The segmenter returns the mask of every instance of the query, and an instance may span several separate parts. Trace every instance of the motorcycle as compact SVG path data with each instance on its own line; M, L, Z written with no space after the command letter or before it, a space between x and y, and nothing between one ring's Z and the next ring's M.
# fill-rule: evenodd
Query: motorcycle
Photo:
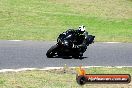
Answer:
M77 42L79 41L75 41L75 37L73 33L68 33L66 34L62 33L62 35L61 33L57 39L57 44L56 44L49 49L46 54L47 57L50 58L61 56L66 56L74 58L81 58L82 57L84 52L86 51L87 47L88 46L90 46L88 45L94 43L94 38L96 37L92 35L88 35L87 40L86 38L87 41L85 45L87 46L84 47L74 48L75 44L79 43ZM79 42L84 39L84 36L77 38L80 39Z

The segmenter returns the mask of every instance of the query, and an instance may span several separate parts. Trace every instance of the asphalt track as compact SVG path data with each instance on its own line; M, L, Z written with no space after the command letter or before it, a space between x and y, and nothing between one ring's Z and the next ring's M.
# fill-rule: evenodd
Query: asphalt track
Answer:
M1 40L0 43L0 69L10 69L29 68L35 68L54 67L63 67L66 63L68 67L69 66L81 66L79 65L88 66L132 66L132 43L96 43L96 42L88 47L87 51L84 54L84 55L83 59L65 58L47 58L45 54L50 47L56 43L56 42L35 41L5 41Z

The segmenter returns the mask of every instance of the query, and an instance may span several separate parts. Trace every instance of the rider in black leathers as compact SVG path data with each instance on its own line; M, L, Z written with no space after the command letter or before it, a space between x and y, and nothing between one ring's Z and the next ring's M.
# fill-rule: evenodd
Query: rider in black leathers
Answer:
M87 41L88 37L88 33L89 32L85 31L85 26L81 25L83 26L78 26L80 27L76 30L72 29L70 29L63 33L63 35L68 35L66 34L72 33L72 34L74 37L73 42L74 40L72 48L80 49L79 50L80 52L81 50L80 55L84 55L82 54L86 51L87 47L88 42L87 44L88 39Z

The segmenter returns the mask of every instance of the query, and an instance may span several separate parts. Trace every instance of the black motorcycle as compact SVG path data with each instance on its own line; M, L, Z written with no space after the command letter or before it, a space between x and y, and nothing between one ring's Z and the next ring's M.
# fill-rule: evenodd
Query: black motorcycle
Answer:
M53 46L47 51L46 55L49 59L50 58L61 56L63 57L64 56L76 58L80 58L84 55L83 54L86 50L88 45L93 43L94 41L95 36L91 35L88 35L87 39L85 40L87 40L86 45L85 47L74 48L73 46L78 44L82 42L80 41L84 39L84 36L77 38L79 39L81 39L76 41L75 37L76 39L76 37L73 33L69 33L65 34L62 33L62 35L61 33L57 39L57 44Z

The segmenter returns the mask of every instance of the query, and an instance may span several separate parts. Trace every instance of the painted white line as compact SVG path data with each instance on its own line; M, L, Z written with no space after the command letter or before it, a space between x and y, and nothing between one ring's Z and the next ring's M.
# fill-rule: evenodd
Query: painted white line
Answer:
M120 42L103 42L106 43L122 43Z
M4 69L0 70L0 72L17 72L30 70L36 70L38 68L23 68L19 69Z
M18 72L22 71L35 70L48 70L59 69L63 69L65 67L45 67L41 69L37 68L27 68L13 69L2 69L1 68L0 73L5 72ZM98 67L111 68L117 68L130 67L132 68L132 66L82 66L82 68L91 68ZM69 68L78 68L76 67L70 67L66 66ZM79 66L78 65L78 67L79 67Z
M61 69L65 67L46 67L42 69L38 69L41 70L50 70L57 69Z
M24 41L22 40L7 40L10 41Z

